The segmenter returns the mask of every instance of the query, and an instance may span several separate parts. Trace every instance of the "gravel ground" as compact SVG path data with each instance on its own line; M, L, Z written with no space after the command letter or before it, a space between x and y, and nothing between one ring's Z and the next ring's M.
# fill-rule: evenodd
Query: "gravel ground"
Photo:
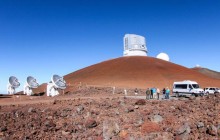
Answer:
M143 92L137 96L129 95L126 98L123 93L119 91L114 94L108 88L88 88L64 95L60 95L54 98L43 96L36 97L22 96L20 100L14 100L11 98L0 98L1 105L0 108L0 139L4 140L13 139L56 139L60 140L67 139L85 139L94 140L123 139L134 140L138 139L145 140L153 140L151 139L161 140L180 139L184 140L189 139L203 139L216 140L220 139L220 95L213 95L201 97L179 98L172 97L170 100L146 100ZM7 103L11 100L10 104Z

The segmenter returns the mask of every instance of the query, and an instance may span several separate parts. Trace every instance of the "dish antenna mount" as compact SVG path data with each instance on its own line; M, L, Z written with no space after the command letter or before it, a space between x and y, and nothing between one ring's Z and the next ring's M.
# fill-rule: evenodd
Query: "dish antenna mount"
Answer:
M64 78L58 75L54 75L51 77L51 81L47 84L47 96L53 96L51 97L55 96L59 94L59 89L64 90L66 87L66 83L64 79L62 79Z
M7 93L10 94L15 94L16 92L16 90L14 90L20 86L20 82L18 80L15 76L10 76L9 79L7 87Z
M29 96L34 94L32 89L34 88L38 88L39 85L34 77L30 76L28 76L26 80L26 84L24 86L24 94L30 95Z

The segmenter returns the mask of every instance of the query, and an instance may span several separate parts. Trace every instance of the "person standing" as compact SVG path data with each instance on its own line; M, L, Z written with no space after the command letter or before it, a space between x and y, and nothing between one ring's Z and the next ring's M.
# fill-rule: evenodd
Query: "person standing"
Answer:
M151 88L150 93L150 99L153 99L153 88Z
M128 90L124 89L124 95L127 96L127 91Z
M166 99L169 99L170 90L167 86L166 91L165 95L166 93Z
M163 99L165 99L166 95L165 97L166 89L164 87L162 91L163 93Z
M151 97L151 92L149 88L147 88L146 93L146 99L148 99L148 101Z
M157 92L157 90L154 86L153 91L153 98L156 99L156 98L157 94L156 96Z
M157 89L157 99L159 100L160 93L160 89L158 87Z

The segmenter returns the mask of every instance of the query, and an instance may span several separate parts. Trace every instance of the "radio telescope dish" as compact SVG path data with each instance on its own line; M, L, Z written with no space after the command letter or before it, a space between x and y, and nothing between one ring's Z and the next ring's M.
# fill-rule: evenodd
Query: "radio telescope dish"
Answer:
M53 96L51 97L58 95L59 93L58 89L59 91L59 89L64 90L66 87L66 83L64 79L62 79L64 78L58 75L54 75L51 77L51 81L47 84L47 96Z
M26 84L24 86L24 94L31 95L33 95L34 94L32 89L35 88L37 88L39 85L34 77L30 76L28 76L26 80Z
M30 76L28 76L27 79L27 84L32 88L37 88L39 85L34 77Z
M17 78L14 76L10 76L9 79L9 83L12 87L17 88L20 86L20 83L19 83Z
M51 79L53 84L54 84L56 88L65 89L66 87L66 83L63 78L63 77L58 76L60 75L53 75Z
M15 94L16 92L16 90L14 90L20 86L20 82L18 80L15 76L10 76L9 79L7 87L7 90L8 94Z

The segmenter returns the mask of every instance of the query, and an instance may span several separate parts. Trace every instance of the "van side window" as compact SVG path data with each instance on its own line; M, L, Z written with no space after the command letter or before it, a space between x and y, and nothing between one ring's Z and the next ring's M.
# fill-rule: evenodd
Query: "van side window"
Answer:
M187 89L187 84L176 84L175 87L177 89Z

